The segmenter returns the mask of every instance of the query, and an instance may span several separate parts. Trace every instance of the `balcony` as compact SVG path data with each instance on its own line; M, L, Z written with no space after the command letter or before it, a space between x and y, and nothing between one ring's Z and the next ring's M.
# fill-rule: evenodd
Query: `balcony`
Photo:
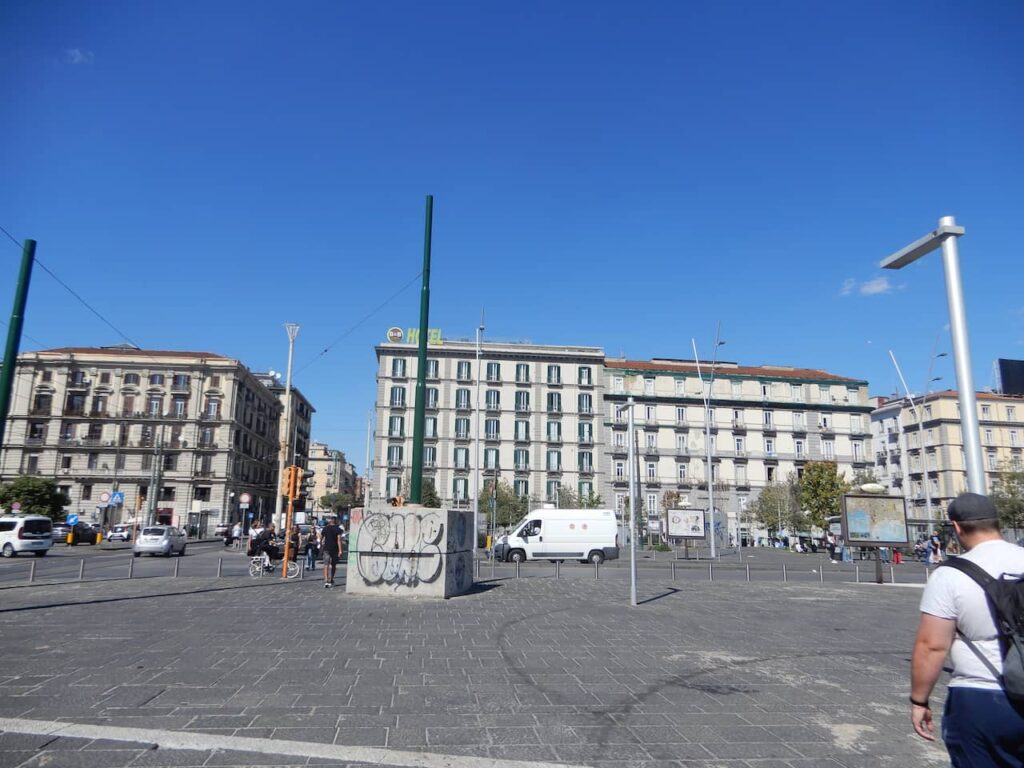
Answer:
M201 421L218 421L223 419L222 415L220 411L211 413L207 412L202 413L199 417ZM143 415L141 414L135 414L138 415Z
M645 456L659 456L660 452L658 447L654 446L644 446L641 450L641 454Z
M520 413L530 413L530 408L529 403L516 402L515 407L515 412Z
M677 431L689 431L689 426L688 422L684 419L677 419L674 424L674 429Z
M468 431L457 431L455 434L455 440L470 440L470 435Z
M435 399L433 400L428 400L425 404L425 409L428 410L435 410L435 411L439 409L439 402Z
M578 472L582 475L593 475L594 471L593 465L584 465L579 467Z
M547 385L552 386L562 386L562 381L560 377L551 377L549 376L546 380Z
M590 435L583 435L578 437L578 443L581 445L593 445L593 437Z
M587 379L578 379L577 385L582 388L591 388L594 386L592 377Z
M496 441L500 441L500 433L494 432L486 432L485 435L485 441L495 442Z
M550 415L561 415L562 411L561 406L551 406L549 405L546 410L546 413Z
M39 446L45 444L45 436L30 436L25 439L25 444L31 446Z
M792 428L792 432L796 434L806 434L807 430L806 426L803 422L799 422L794 424Z
M613 455L625 455L629 452L627 446L615 444L610 447L609 450Z
M587 417L593 416L594 412L593 407L583 406L579 408L579 415Z
M51 415L52 407L48 407L44 408L40 407L30 408L29 413L30 416L47 416Z
M514 471L519 472L528 472L530 468L528 463L523 462L519 462L514 464Z
M86 417L86 412L84 408L73 408L69 407L64 409L62 415L66 416L79 417Z
M199 442L196 447L199 450L217 450L219 446L217 442Z
M423 459L423 469L436 469L437 465L436 460L432 459Z
M494 402L487 402L485 405L485 410L488 412L497 413L501 411L500 403Z
M517 433L514 438L515 443L527 443L531 442L531 438L529 434L525 434Z
M734 457L741 460L747 458L747 451L744 449L736 449L734 452Z
M457 400L455 404L455 410L464 412L466 411L470 411L471 407L468 401L463 400L461 401Z
M393 469L397 468L399 469L403 467L403 462L401 459L397 459L389 458L387 461L387 467Z
M215 477L215 472L212 470L200 469L202 470L197 470L194 474L196 478L210 478Z
M172 383L171 390L172 392L183 393L190 393L190 383Z
M563 440L561 435L557 435L553 436L549 434L546 439L549 444L562 444Z
M549 465L545 468L547 473L562 473L563 470L561 465L559 464L554 466Z
M762 423L761 427L761 431L766 434L777 434L777 428L774 423Z
M733 431L741 431L746 432L747 428L744 420L740 419L732 419L732 427Z

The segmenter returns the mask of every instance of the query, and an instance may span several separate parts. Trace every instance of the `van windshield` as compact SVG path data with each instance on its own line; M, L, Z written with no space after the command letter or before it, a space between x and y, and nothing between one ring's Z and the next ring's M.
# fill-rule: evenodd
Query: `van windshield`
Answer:
M24 530L26 533L45 534L51 533L52 529L52 522L49 520L26 520L24 523Z

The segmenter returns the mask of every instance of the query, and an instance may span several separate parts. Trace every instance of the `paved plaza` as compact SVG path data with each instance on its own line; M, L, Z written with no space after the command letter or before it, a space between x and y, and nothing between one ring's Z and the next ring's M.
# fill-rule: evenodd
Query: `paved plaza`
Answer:
M630 608L625 567L603 569L596 581L589 566L566 564L556 580L549 564L529 564L517 580L508 569L483 568L477 590L448 601L356 597L323 588L318 577L289 582L241 577L238 557L219 579L212 564L224 553L211 548L184 558L180 577L106 578L66 584L5 585L0 591L0 766L245 766L252 765L509 766L578 766L815 768L948 765L942 746L928 745L913 734L907 715L908 672L922 571L897 586L825 581L794 555L793 571L807 578L744 581L738 563L734 579L705 580L703 568L671 579L667 566L642 572L639 607ZM933 705L941 712L942 687Z

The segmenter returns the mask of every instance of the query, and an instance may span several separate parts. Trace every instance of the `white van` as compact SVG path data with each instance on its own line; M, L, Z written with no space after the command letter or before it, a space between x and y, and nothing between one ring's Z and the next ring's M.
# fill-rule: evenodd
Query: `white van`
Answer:
M38 557L43 557L52 546L52 522L50 518L37 515L6 515L0 518L0 552L4 557L11 558L22 552L31 552Z
M500 561L520 562L524 560L561 560L572 559L584 562L600 563L607 559L616 559L620 556L615 513L609 509L545 509L534 510L515 526L511 532L496 541L493 550L494 557Z

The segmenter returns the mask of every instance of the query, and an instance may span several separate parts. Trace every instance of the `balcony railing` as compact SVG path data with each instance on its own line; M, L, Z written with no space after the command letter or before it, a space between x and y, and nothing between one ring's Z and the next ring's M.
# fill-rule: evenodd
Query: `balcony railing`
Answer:
M471 437L468 431L456 431L455 436L455 440L467 440Z
M514 464L514 470L520 472L524 472L529 471L529 464L525 462L518 462Z
M580 445L593 445L593 437L589 435L585 435L583 436L579 436L578 441Z
M578 470L580 474L590 475L594 473L593 465L584 465L580 466Z
M82 417L86 416L86 410L83 408L69 408L71 407L63 409L63 415L65 416Z
M43 408L39 407L29 409L29 415L34 416L47 416L51 415L52 407Z

